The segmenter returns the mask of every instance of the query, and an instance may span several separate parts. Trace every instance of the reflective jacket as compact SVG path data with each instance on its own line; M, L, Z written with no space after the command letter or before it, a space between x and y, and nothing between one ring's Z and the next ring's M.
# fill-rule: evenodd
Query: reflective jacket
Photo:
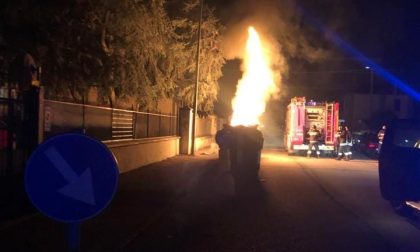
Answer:
M384 142L383 141L384 135L385 135L385 131L386 130L382 129L378 132L378 136L377 134L380 143Z
M342 145L340 144L345 144L347 142L348 134L347 136L347 131L343 129L339 130L338 130L335 136L336 136L337 139L339 144Z
M345 140L347 144L351 146L352 144L352 136L350 131L349 130L345 130L346 134L345 138L347 139Z
M309 137L309 141L310 143L314 143L318 142L321 135L320 131L316 129L310 129L308 132Z

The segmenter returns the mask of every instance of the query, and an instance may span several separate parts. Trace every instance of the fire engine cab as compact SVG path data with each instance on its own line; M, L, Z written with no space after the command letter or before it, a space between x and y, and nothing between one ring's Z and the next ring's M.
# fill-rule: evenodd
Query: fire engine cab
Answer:
M291 154L306 151L308 150L308 137L307 132L314 124L321 133L321 138L319 142L319 149L324 153L328 154L333 153L336 140L335 136L339 123L339 102L324 102L306 101L305 97L296 97L291 99L291 103L288 105L287 110L285 126L286 126L284 140L288 153Z

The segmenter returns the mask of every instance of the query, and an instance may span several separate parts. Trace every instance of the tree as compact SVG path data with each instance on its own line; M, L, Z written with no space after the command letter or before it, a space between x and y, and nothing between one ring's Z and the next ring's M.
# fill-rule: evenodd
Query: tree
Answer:
M204 6L203 15L202 31L200 57L199 66L200 64L200 70L198 88L198 110L203 113L207 113L213 111L219 89L218 81L222 75L222 67L225 62L221 48L221 33L224 28L214 14L214 10ZM184 7L179 13L171 13L175 20L177 36L180 43L184 45L185 51L183 68L184 68L183 78L178 81L178 96L185 106L193 107L194 87L196 80L196 58L198 38L199 11L200 6L198 0L193 0L185 3ZM171 4L179 4L179 1L174 0Z
M192 105L192 89L195 71L195 66L197 22L187 17L197 9L197 3L187 4L183 12L183 16L171 17L167 13L165 0L77 0L47 1L32 0L19 2L9 1L0 11L4 15L5 24L0 33L7 34L7 45L15 44L19 47L32 52L43 67L43 84L56 93L62 93L69 90L75 100L80 102L91 85L97 86L102 96L111 102L114 100L135 99L142 109L153 109L160 98L175 98L183 101L185 105ZM201 109L207 112L211 111L218 91L217 79L221 76L221 68L224 61L219 48L219 31L221 27L210 9L206 8L203 30L199 102ZM28 30L28 35L24 40L17 36L22 29ZM13 15L19 11L28 15Z

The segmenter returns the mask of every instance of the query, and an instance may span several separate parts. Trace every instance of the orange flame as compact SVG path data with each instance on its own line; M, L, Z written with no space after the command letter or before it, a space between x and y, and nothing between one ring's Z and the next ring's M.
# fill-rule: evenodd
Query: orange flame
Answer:
M246 47L246 52L244 58L244 73L242 79L238 82L235 96L232 102L233 113L231 121L232 126L242 125L247 126L260 125L260 117L265 112L266 104L272 94L276 92L277 88L274 81L274 74L272 69L269 55L265 54L261 40L256 30L252 26L248 28L248 37Z

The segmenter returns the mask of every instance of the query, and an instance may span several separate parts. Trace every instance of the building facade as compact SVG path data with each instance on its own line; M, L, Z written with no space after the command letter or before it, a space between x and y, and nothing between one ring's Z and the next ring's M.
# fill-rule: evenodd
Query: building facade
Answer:
M407 95L399 94L358 94L355 93L351 94L347 94L342 98L341 105L342 110L340 116L344 121L344 123L350 127L353 131L370 130L375 130L381 126L394 118L404 119L409 118L413 118L415 115L416 108L414 100Z

